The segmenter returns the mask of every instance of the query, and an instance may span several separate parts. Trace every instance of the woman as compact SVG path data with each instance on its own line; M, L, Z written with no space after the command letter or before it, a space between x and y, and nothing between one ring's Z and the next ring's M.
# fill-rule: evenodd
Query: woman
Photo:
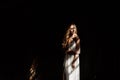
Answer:
M77 28L75 24L74 24L70 25L70 26L67 31L64 37L62 45L65 52L64 67L64 69L63 80L80 80L80 72L79 68L80 70L79 61L80 47L80 40L78 35L77 34Z

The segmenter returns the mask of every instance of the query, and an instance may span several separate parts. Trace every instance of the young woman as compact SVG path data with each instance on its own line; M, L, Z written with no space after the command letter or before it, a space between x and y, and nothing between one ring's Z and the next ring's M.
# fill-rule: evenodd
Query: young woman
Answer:
M80 80L80 64L79 60L80 48L80 39L78 35L77 34L77 28L75 24L71 24L67 31L66 32L65 36L64 37L62 45L65 52L64 67L63 80Z

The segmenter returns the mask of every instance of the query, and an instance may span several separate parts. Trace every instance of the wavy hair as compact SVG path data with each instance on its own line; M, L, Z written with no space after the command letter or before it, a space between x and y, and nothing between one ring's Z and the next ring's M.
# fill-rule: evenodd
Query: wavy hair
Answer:
M76 35L77 33L77 28L75 24L71 24L68 28L65 35L64 36L62 46L64 48L66 48L66 46L70 36L69 37L70 31L70 27L73 26L74 26Z

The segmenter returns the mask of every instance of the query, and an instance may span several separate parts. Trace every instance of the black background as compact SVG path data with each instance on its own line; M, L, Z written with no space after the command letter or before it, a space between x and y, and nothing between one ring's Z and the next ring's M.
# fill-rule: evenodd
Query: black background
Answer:
M64 54L62 50L62 46L61 45L63 37L67 28L71 23L75 23L77 26L78 30L78 34L80 38L81 42L80 44L81 46L80 65L81 69L81 80L94 80L96 77L96 68L97 58L100 64L101 55L100 54L98 58L97 57L98 52L97 51L99 47L95 46L97 45L96 38L96 17L94 16L82 16L79 14L80 10L67 8L57 8L57 9L53 7L41 9L41 7L38 7L33 9L32 2L30 1L10 1L6 2L3 2L1 8L1 13L2 11L1 17L2 23L1 21L3 27L1 27L2 29L1 35L2 45L3 43L1 50L2 55L1 58L1 71L0 75L2 76L0 80L27 80L30 66L34 58L37 56L38 58L39 69L40 75L43 79L44 80L61 80L62 78L62 74L63 64Z
M32 42L35 48L29 48L28 52L33 54L31 55L39 56L40 60L41 68L41 72L43 68L43 74L46 74L42 76L48 76L43 78L45 79L46 77L46 80L49 79L61 80L62 78L62 74L63 64L64 54L62 50L62 46L61 45L63 37L65 33L66 28L73 22L77 25L78 29L78 35L80 36L81 42L81 53L80 57L81 67L81 79L86 80L94 80L96 76L96 68L97 56L96 39L96 20L94 16L89 17L87 16L64 16L62 17L56 16L56 18L53 17L52 23L46 24L43 26L49 26L43 28L41 32L39 27L34 27L33 30L34 33L32 34L34 38L33 42ZM48 21L49 23L49 19L48 17ZM48 29L46 32L46 28ZM51 16L50 18L52 18ZM59 21L56 21L57 20Z

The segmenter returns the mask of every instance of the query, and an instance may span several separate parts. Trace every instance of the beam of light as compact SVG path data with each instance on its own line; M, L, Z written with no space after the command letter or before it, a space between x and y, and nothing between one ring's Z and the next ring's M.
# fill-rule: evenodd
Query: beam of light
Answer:
M30 73L29 80L35 80L36 72L37 65L36 60L33 60L33 62L29 70Z

